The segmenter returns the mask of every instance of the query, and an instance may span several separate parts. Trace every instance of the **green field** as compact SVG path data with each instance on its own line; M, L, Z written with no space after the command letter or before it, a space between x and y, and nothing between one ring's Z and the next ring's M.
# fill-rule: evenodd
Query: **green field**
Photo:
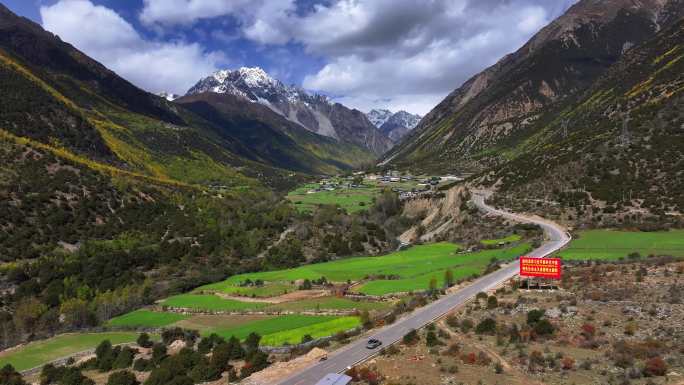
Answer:
M493 245L497 245L500 243L507 243L516 242L520 240L522 236L515 234L513 234L506 237L497 239L492 239L482 240L481 243L488 246Z
M558 253L562 258L570 260L601 259L612 260L624 257L633 252L637 252L644 256L651 254L660 255L684 256L684 230L674 230L666 232L636 232L600 230L579 231L579 236L571 241L569 248Z
M136 340L139 334L132 332L109 332L107 333L65 334L45 340L30 343L27 345L12 351L0 353L0 367L10 364L20 371L39 366L51 361L83 351L94 348L102 341L107 339L114 344L132 342Z
M310 190L320 186L317 184L308 184L291 191L286 198L293 202L299 211L307 212L312 210L319 205L324 205L337 204L348 212L352 213L368 209L372 204L374 197L380 193L381 189L370 186L365 186L357 188L339 188L334 191L322 191L310 194L306 193Z
M459 245L443 242L416 246L409 249L383 256L349 258L330 262L315 264L284 270L236 275L224 281L204 286L199 289L229 292L237 285L247 279L277 282L288 282L300 279L317 279L323 276L334 282L357 281L372 275L395 275L401 278L397 280L380 280L367 283L360 291L368 294L389 293L395 291L407 291L427 288L430 279L433 275L441 282L444 271L452 267L455 277L463 277L480 272L492 258L509 259L520 255L529 250L529 244L524 244L511 248L495 250L486 250L473 253L457 253Z
M179 321L189 318L189 316L175 313L155 312L141 309L110 319L107 323L108 326L130 327L162 327L167 326Z
M371 301L356 301L344 298L330 297L319 298L276 304L268 307L267 310L296 311L340 310L379 310L386 309L392 306L391 302Z
M285 315L276 317L259 320L234 327L228 328L209 328L200 332L204 335L208 335L214 333L227 338L231 336L235 336L241 339L246 338L251 332L255 332L262 336L264 344L279 345L286 342L291 343L299 343L304 335L309 334L314 338L332 335L339 331L347 330L355 327L359 325L358 317L315 316L297 315Z
M253 310L263 308L270 305L270 303L256 302L245 302L229 299L224 299L212 294L182 294L174 296L168 298L161 303L162 306L177 308L182 308L212 311L234 311Z
M359 326L360 322L357 317L342 317L323 322L270 334L263 336L261 343L267 346L280 346L286 344L297 344L301 342L303 336L308 335L315 339L333 335L341 331L346 331Z
M268 282L261 286L232 286L223 290L224 293L238 296L255 297L264 298L277 296L289 293L298 289L297 286L288 282Z
M400 273L400 279L373 280L359 287L357 291L370 295L383 295L391 293L415 291L428 289L430 281L433 277L437 280L437 287L442 287L444 283L444 276L447 269L451 267L455 281L476 274L481 274L488 264L493 258L500 260L509 260L521 255L530 250L529 244L523 244L511 248L487 250L477 252L443 256L434 260L427 261L423 258L415 258L412 262L424 266Z

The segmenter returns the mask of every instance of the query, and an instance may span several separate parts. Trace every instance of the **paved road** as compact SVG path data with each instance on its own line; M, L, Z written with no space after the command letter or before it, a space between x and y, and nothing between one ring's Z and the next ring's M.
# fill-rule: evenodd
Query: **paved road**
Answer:
M393 324L384 327L372 334L372 338L378 339L383 342L383 346L387 346L399 340L411 329L418 329L458 307L466 303L478 293L495 288L518 273L519 268L517 260L496 271L478 279L468 286L448 295L417 310ZM377 354L379 348L371 351L365 347L367 338L362 338L336 351L330 355L327 361L317 363L300 372L282 380L279 385L312 385L329 373L338 373ZM483 195L475 194L472 201L482 210L494 215L503 216L516 221L539 224L545 231L547 240L542 246L527 254L531 256L544 257L561 248L569 242L570 238L564 230L557 225L542 219L529 218L495 209L485 204Z

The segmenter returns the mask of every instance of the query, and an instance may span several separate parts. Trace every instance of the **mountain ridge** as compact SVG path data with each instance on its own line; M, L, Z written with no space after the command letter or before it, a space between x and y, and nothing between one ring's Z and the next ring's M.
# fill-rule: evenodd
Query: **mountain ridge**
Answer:
M318 94L311 94L299 87L289 86L272 77L259 67L241 67L235 70L220 70L200 80L187 91L186 96L210 92L231 94L268 107L290 121L300 125L312 132L365 147L378 156L387 151L393 144L391 140L368 120L364 114L357 110L348 108L341 104L332 102L328 97Z

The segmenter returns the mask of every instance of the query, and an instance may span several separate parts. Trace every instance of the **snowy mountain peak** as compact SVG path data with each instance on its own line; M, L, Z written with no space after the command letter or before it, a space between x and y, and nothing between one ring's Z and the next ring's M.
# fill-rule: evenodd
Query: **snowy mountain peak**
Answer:
M372 109L367 115L368 119L378 128L382 126L393 114L390 110L384 109Z
M174 101L174 100L179 98L180 96L180 95L172 93L166 92L160 92L156 94L158 95L157 96L161 97L167 100L168 101Z
M369 120L384 133L388 135L392 140L397 141L418 125L422 117L418 115L409 113L403 110L394 113L386 109L372 109L367 115Z

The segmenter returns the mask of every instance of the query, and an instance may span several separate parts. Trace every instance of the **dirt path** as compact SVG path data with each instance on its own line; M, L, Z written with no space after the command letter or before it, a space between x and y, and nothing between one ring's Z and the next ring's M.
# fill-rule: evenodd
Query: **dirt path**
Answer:
M270 245L261 253L256 256L259 258L264 258L266 254L272 247L276 246L282 242L290 233L294 232L294 227L290 226L282 232L279 237L274 243Z
M524 378L526 377L525 373L519 370L512 365L502 356L499 353L485 345L469 339L467 340L459 333L454 332L445 322L445 320L440 320L438 323L440 327L453 337L462 343L470 345L490 356L492 358L499 362L506 371L512 371ZM528 385L547 385L542 382L529 379Z

